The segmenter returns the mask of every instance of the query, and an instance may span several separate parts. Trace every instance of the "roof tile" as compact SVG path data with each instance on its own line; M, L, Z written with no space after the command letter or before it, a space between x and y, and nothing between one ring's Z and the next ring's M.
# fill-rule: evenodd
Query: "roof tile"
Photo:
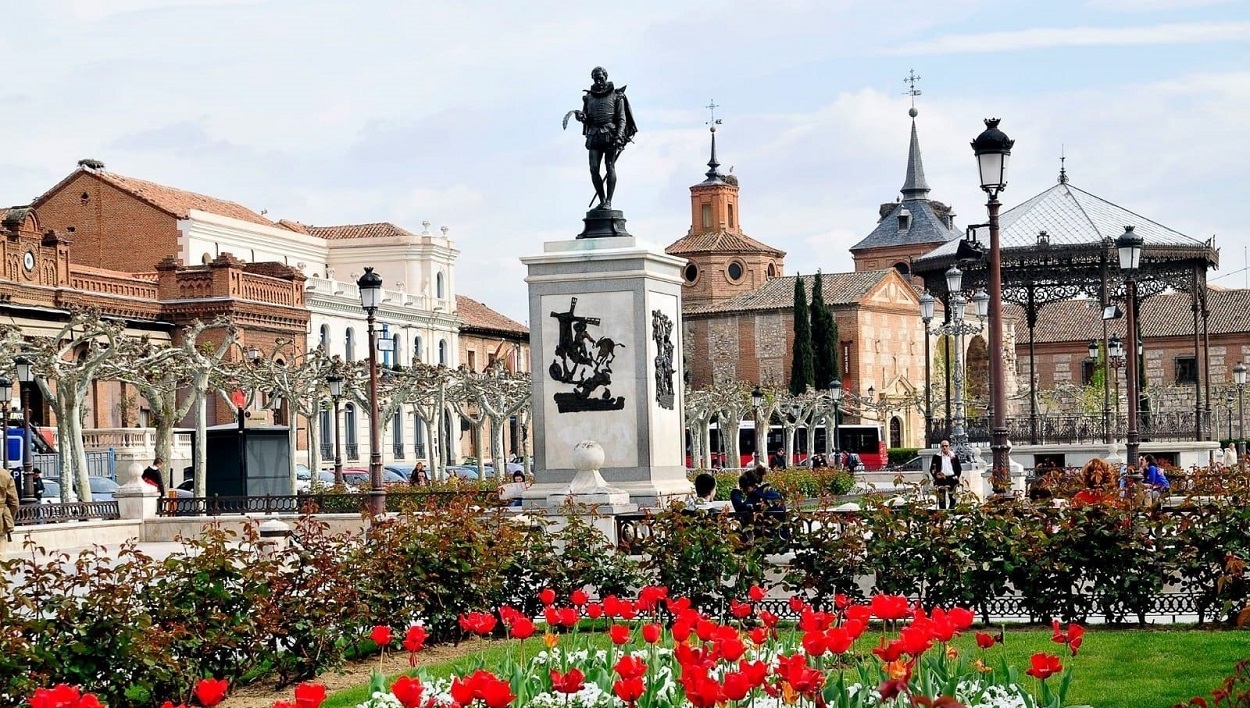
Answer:
M1046 304L1039 308L1034 334L1036 343L1048 343L1086 341L1102 334L1101 308L1097 300L1077 299ZM1166 337L1193 336L1193 316L1190 295L1182 292L1166 292L1144 299L1141 304L1142 332L1145 339ZM1240 289L1230 290L1209 288L1207 298L1209 316L1208 329L1211 334L1232 334L1250 331L1250 290ZM1028 332L1023 308L1013 303L1005 303L1005 315L1018 320L1017 342L1021 344L1028 342ZM1108 335L1126 336L1125 318L1108 321Z
M784 258L785 252L765 244L746 235L722 230L720 231L688 234L667 247L664 251L671 255L688 255L700 253L762 253Z
M304 225L305 233L329 240L338 240L364 238L406 237L416 237L412 233L394 224L387 222L377 222L373 223L340 225L322 227L318 226Z
M95 175L104 181L123 191L133 195L180 219L185 219L192 209L262 225L273 226L272 222L259 214L237 203L220 199L106 171L81 168L85 171Z
M786 276L771 279L757 289L720 302L685 308L684 314L690 315L763 310L792 309L794 305L795 278L803 278L806 292L811 292L815 276ZM889 276L893 269L840 273L822 273L822 289L825 302L832 306L858 303L884 278Z
M528 336L530 330L526 326L513 320L490 308L478 301L463 295L456 295L457 314L463 319L462 329L479 330L524 336Z

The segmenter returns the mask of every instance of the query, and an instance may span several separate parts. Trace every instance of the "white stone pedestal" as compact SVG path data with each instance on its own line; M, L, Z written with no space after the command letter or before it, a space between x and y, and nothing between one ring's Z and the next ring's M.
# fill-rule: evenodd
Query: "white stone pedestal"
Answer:
M543 254L522 258L528 269L532 361L535 482L522 498L525 506L548 506L552 496L562 497L578 471L573 459L575 446L587 439L599 442L606 457L599 471L605 484L628 494L628 502L648 507L691 492L684 465L682 340L681 335L681 270L685 262L631 236L546 242Z
M132 462L119 472L119 479L122 483L113 495L118 504L120 518L129 520L152 519L157 517L159 492L154 486L148 484L141 479L143 468L138 462Z

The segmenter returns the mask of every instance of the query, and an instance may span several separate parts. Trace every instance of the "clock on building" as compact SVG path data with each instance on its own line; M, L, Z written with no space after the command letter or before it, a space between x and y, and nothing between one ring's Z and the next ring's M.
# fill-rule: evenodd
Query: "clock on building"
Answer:
M24 255L24 259L23 261L25 269L28 272L33 271L35 267L35 257L33 251L26 251Z

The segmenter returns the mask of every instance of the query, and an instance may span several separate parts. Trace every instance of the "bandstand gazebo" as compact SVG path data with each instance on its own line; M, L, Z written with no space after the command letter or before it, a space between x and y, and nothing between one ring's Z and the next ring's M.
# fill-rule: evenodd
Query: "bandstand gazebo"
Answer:
M1188 293L1191 304L1194 359L1199 367L1194 385L1195 406L1190 413L1157 418L1145 410L1137 416L1143 440L1210 440L1210 399L1207 270L1218 267L1219 253L1212 240L1199 241L1073 186L1062 170L1057 184L1000 215L1004 315L1025 326L1028 340L1028 361L1020 368L1019 379L1027 379L1028 415L1008 416L1009 439L1016 443L1111 442L1124 436L1127 420L1110 414L1104 403L1102 416L1039 415L1034 332L1042 306L1085 297L1102 306L1101 332L1094 326L1087 339L1101 339L1101 352L1108 352L1112 337L1125 337L1126 287L1117 256L1116 239L1130 226L1145 240L1137 277L1136 315L1143 301L1166 291ZM912 270L932 296L943 304L946 321L951 319L946 271L956 264L963 273L961 289L965 297L988 285L988 260L976 252L988 252L988 227L983 224L968 227L966 239L954 239L913 261ZM951 424L949 403L945 419L934 417L930 396L926 416L931 422L927 436L929 444L949 435ZM984 420L968 419L967 430L972 442L988 441L988 427Z

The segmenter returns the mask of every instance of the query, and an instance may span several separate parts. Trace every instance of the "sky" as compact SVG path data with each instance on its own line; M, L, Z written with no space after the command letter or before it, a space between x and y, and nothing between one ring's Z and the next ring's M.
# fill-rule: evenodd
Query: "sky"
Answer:
M615 207L624 211L632 235L663 247L684 235L690 226L689 191L707 169L709 102L717 104L719 160L741 180L740 221L746 234L788 252L786 273L851 270L850 247L874 228L880 203L894 201L903 182L910 126L907 75L919 74L916 121L932 198L954 206L957 226L984 221L985 205L969 143L993 116L1016 142L1003 203L1008 208L1055 184L1062 154L1072 184L1197 239L1215 236L1223 261L1212 283L1243 288L1250 232L1244 220L1250 145L1250 3L1245 0L769 0L670 0L663 2L289 0L0 0L7 28L0 75L0 203L27 204L91 156L112 171L238 202L268 216L318 225L390 221L418 233L424 220L447 228L458 249L457 290L525 323L527 315L524 256L541 252L543 242L575 237L592 193L578 124L561 131L564 112L578 107L592 67L602 64L628 93L640 133L619 159Z

